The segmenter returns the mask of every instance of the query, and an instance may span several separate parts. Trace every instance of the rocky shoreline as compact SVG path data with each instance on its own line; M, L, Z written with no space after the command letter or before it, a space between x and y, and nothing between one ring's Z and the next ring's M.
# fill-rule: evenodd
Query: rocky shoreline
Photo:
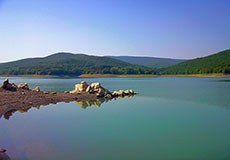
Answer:
M35 107L39 108L42 105L55 104L59 102L67 102L76 101L80 102L83 101L96 100L100 98L104 98L106 100L111 100L111 99L119 97L132 96L136 94L133 90L129 90L123 91L124 90L116 91L112 92L102 87L100 83L93 83L89 85L85 82L83 81L79 84L75 84L75 89L72 91L67 91L63 93L51 92L45 91L41 91L37 86L34 90L30 89L27 83L19 84L10 83L8 79L6 79L3 83L3 84L0 88L0 117L1 119L2 115L9 117L8 113L11 114L15 110L26 108Z

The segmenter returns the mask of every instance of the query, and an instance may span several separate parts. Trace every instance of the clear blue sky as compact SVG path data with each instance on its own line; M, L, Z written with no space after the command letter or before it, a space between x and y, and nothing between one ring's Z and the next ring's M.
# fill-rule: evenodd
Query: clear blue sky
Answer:
M85 53L95 55L131 55L161 57L178 58L191 58L203 56L230 48L230 0L0 0L0 62L2 62L24 58L45 56L57 52L63 51L77 53Z

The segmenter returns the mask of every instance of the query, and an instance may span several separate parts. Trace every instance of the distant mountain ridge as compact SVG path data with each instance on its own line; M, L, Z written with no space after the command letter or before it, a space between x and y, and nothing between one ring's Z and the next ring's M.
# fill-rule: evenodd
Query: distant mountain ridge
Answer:
M129 56L106 56L112 58L126 62L133 64L137 64L142 65L147 67L156 68L164 68L175 65L182 62L187 61L184 59L176 59L166 58L150 57L145 57Z
M226 50L221 52L217 53L204 57L185 61L181 60L183 62L178 62L178 60L173 59L141 57L123 56L104 56L93 56L82 54L77 54L61 52L46 57L40 58L32 58L24 59L16 61L4 63L0 63L0 75L41 75L72 76L77 76L83 74L155 74L159 75L164 74L196 74L219 73L230 74L230 50ZM158 68L145 67L149 65L157 65ZM158 64L152 62L166 62L166 64Z
M28 74L30 75L34 74L41 75L73 75L88 74L92 73L97 74L125 74L152 73L151 69L139 65L135 65L115 59L107 57L93 56L82 54L75 54L69 53L62 52L54 54L49 56L41 58L31 58L10 62L0 64L0 75L24 75Z

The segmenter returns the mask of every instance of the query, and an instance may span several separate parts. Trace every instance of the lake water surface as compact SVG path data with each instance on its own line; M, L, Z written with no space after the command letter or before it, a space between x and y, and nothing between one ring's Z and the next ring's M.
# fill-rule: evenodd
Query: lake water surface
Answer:
M132 98L126 98L114 100L102 103L104 101L94 102L82 102L61 103L31 108L18 111L0 119L0 147L7 149L7 154L13 160L44 160L48 159L63 160L74 160L78 159L85 160L108 160L129 159L133 160L137 159L175 160L179 159L184 160L230 160L230 82L218 80L230 80L229 78L172 78L163 77L159 78L101 78L79 79L37 78L10 78L10 81L15 83L28 82L31 88L38 86L43 90L62 92L68 90L72 90L75 84L83 80L89 83L99 81L106 88L110 90L128 89L132 89L140 93ZM0 78L1 84L5 78ZM86 106L91 103L93 106Z

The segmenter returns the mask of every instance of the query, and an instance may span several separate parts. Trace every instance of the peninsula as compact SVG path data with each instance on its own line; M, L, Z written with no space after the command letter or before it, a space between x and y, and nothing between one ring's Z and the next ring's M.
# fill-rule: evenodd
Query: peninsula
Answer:
M103 98L109 100L114 98L119 97L131 96L137 94L132 90L128 90L124 91L122 90L118 91L114 91L112 92L102 87L100 83L93 83L89 85L84 81L83 81L79 84L75 84L75 89L71 91L67 91L63 93L51 92L45 91L41 91L37 86L34 90L30 89L27 83L19 84L10 83L8 79L6 79L0 88L0 117L6 113L12 110L15 110L24 107L28 107L52 104L55 104L59 102L83 101L90 100L96 100L100 98Z

